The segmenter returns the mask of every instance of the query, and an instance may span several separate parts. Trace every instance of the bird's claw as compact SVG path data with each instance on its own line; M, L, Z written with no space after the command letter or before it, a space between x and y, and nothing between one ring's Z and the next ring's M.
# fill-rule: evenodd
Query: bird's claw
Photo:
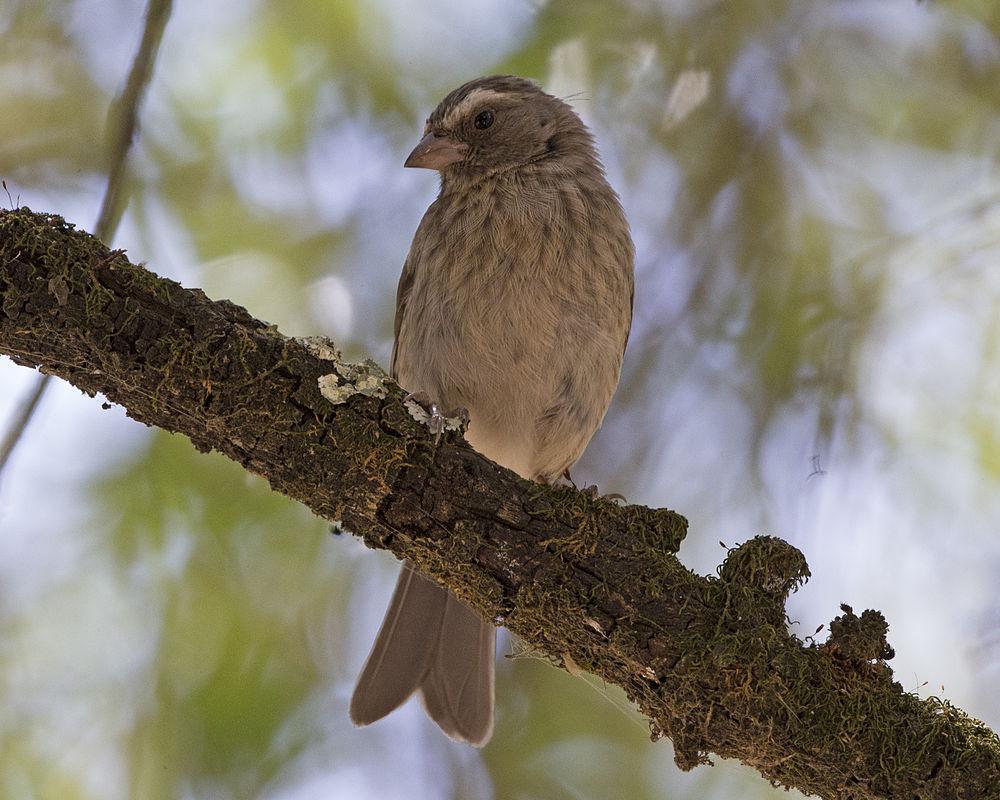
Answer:
M435 438L435 445L439 444L441 438L444 432L449 426L449 422L457 421L459 428L463 429L467 427L470 419L467 409L460 407L450 411L442 411L437 402L433 401L426 392L414 392L409 394L404 398L404 402L411 401L420 407L426 415L425 423L429 431Z
M568 467L563 473L561 477L565 479L574 489L578 489L587 494L594 499L600 499L615 503L619 505L623 505L627 503L625 496L616 492L603 495L600 494L597 485L590 485L582 487L577 487L571 476Z
M431 399L427 393L423 392L412 392L405 397L404 402L411 401L419 406L427 416L426 425L428 429L435 437L435 445L439 442L441 436L444 430L445 423L445 419L437 403Z

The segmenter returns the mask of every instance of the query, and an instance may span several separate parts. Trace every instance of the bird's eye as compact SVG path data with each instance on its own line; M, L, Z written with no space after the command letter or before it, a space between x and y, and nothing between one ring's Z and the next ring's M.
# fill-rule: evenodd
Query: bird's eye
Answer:
M487 110L479 113L474 120L474 127L480 130L484 130L490 127L494 121L494 112Z

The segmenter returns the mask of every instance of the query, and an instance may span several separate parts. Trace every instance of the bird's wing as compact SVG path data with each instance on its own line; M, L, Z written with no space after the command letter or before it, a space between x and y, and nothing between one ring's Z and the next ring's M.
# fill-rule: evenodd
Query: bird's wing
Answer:
M624 356L630 335L634 314L634 298L635 294L634 279L630 280L630 297L628 315L628 321L625 328L625 333L622 345L622 360L624 360Z
M398 379L396 368L396 360L402 326L408 299L412 289L416 272L412 252L404 262L397 289L396 300L396 306L394 322L394 336L393 349L390 364L390 375L394 381Z

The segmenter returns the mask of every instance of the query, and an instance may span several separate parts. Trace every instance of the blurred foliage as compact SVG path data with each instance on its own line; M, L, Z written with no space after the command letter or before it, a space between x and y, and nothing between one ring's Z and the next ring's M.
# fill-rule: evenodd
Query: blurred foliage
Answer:
M501 70L527 75L576 103L593 127L632 222L639 258L635 328L616 405L576 473L644 502L669 502L694 518L725 526L736 510L765 527L784 518L780 498L835 457L866 480L852 453L880 453L876 474L889 483L907 478L908 513L927 531L957 496L967 536L996 531L1000 477L1000 11L993 1L554 0L529 4L336 0L175 4L131 168L132 196L125 234L159 272L169 265L214 296L231 298L292 334L332 332L346 352L387 356L395 278L433 181L398 169L430 108L444 92L472 76ZM778 796L748 769L704 769L682 777L621 696L522 656L500 665L496 739L480 755L443 743L428 723L400 714L359 733L346 723L346 699L385 598L364 579L381 563L230 463L153 432L140 446L93 480L83 560L25 609L0 606L0 796L13 798L392 797L604 798ZM105 113L138 35L138 5L121 0L6 1L0 10L0 171L14 195L96 212ZM28 680L25 670L46 659L71 666L70 678ZM944 500L943 470L967 481ZM689 544L717 559L715 534ZM95 655L79 637L115 645ZM814 459L791 462L782 447Z
M570 800L577 797L626 797L640 799L657 796L651 789L646 771L649 736L648 727L630 707L619 690L601 687L594 678L580 679L548 666L548 660L519 655L497 686L498 696L503 698L504 708L495 736L499 746L483 751L493 775L507 776L497 790L500 798L540 797ZM544 715L537 715L538 708L548 708ZM598 728L594 720L602 720ZM560 698L556 704L550 698Z
M14 177L11 167L16 167L17 182L23 185L52 184L69 179L82 172L99 168L104 152L94 144L99 140L108 101L82 66L81 48L66 29L63 13L69 3L10 2L0 12L0 34L4 46L0 50L0 107L6 111L0 117L0 161L8 178Z
M263 482L221 456L197 454L181 437L158 432L136 462L126 462L114 473L104 477L98 490L101 504L116 511L117 520L109 535L122 566L156 560L152 550L170 554L174 574L161 575L160 655L150 666L156 702L138 722L135 733L133 773L142 797L174 797L178 784L215 781L230 782L238 797L253 796L307 742L308 730L285 732L281 749L273 746L290 717L323 677L308 637L315 628L336 639L345 634L329 621L346 619L348 596L336 578L323 533L328 527L297 505L269 491Z

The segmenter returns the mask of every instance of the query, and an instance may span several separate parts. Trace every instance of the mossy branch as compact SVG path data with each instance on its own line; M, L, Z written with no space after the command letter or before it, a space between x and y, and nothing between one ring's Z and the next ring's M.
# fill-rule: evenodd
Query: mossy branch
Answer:
M1000 741L991 730L941 699L919 699L893 682L883 615L870 610L857 617L846 605L825 644L804 643L788 632L784 601L810 573L800 552L781 540L760 536L731 551L715 578L689 572L674 556L686 531L686 520L672 511L618 505L573 489L533 484L475 454L455 431L436 443L397 388L374 363L347 364L329 342L290 340L239 307L158 277L56 217L23 210L0 211L0 350L19 364L61 377L91 395L99 392L145 424L184 434L202 451L217 449L328 520L339 521L369 544L405 558L562 666L580 667L622 687L648 718L654 737L670 736L681 768L690 769L713 753L742 760L773 782L827 798L1000 798Z

